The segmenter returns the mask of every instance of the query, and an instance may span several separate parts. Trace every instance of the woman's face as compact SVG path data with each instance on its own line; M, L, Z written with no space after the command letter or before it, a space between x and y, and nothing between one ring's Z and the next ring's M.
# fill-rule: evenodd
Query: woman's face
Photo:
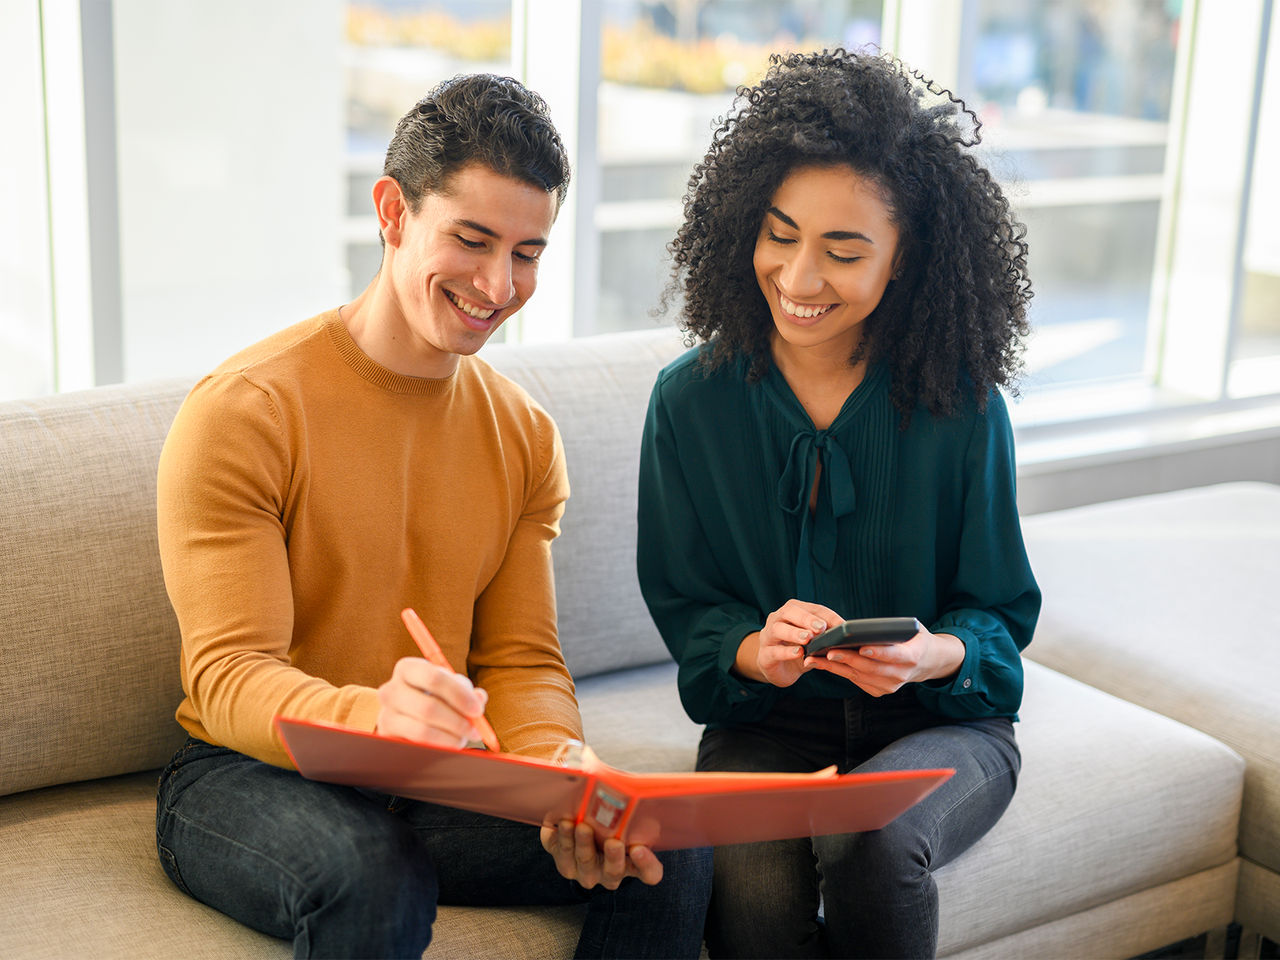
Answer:
M862 323L879 302L896 267L899 235L880 188L845 165L830 167L799 167L788 175L771 198L758 234L753 260L756 277L771 312L777 335L790 347L809 348L847 360L862 338Z

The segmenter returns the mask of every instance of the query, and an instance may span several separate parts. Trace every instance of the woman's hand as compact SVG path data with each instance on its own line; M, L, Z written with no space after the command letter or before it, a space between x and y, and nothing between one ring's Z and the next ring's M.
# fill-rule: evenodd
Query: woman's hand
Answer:
M899 643L865 646L855 649L831 649L824 655L804 658L805 668L823 670L845 678L872 696L878 697L893 693L907 683L946 678L955 674L963 662L965 649L962 641L950 634L934 634L923 627L912 639Z
M422 658L406 657L397 662L391 678L378 688L379 706L375 729L377 733L441 746L460 747L482 738L472 721L483 715L488 693L473 685L468 677L439 667Z
M735 663L736 672L746 677L781 687L791 686L810 666L805 658L805 644L828 627L842 622L842 618L828 607L792 599L768 616L763 630L747 635L740 644Z
M663 866L651 849L642 845L634 845L628 848L617 837L605 840L602 849L597 846L593 829L586 822L575 825L565 819L555 826L542 826L541 831L541 844L554 858L561 876L574 880L588 890L598 885L614 891L627 876L635 876L647 885L657 884L663 877Z

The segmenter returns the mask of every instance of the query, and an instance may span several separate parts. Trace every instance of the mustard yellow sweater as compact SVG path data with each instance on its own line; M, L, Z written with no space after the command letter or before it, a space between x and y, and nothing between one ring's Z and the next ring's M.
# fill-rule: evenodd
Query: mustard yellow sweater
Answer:
M547 757L564 738L582 736L573 688L558 645L550 549L569 492L562 447L554 422L525 392L477 357L462 358L453 376L437 380L400 376L371 361L352 340L335 310L274 335L231 358L193 388L171 428L159 463L158 531L165 581L182 633L180 724L193 736L285 767L291 764L271 725L277 713L373 730L378 707L376 691L401 657L419 655L398 616L406 605L417 609L456 670L467 673L490 697L487 713L506 749Z

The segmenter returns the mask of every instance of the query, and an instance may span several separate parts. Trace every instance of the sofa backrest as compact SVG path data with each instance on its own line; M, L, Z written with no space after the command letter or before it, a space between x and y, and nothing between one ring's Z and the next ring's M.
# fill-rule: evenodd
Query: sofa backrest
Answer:
M165 435L191 381L110 387L0 405L0 795L51 784L106 776L158 766L180 745L182 734L172 715L180 696L178 627L164 589L157 548L155 514L155 469Z
M556 419L564 442L571 490L559 538L553 545L560 640L571 674L579 678L622 668L670 660L640 595L635 569L637 481L640 440L650 392L659 369L684 350L679 334L672 328L578 338L564 343L508 345L494 344L482 355L502 372L521 385Z
M155 474L163 439L192 381L166 380L0 404L0 795L55 784L149 769L162 765L183 739L172 713L180 699L178 627L164 588L156 543ZM553 547L561 637L570 670L577 677L668 659L640 597L634 570L638 447L647 401L657 370L682 350L678 334L666 329L539 345L491 345L483 354L494 366L524 386L559 422L566 449L572 491L559 539Z

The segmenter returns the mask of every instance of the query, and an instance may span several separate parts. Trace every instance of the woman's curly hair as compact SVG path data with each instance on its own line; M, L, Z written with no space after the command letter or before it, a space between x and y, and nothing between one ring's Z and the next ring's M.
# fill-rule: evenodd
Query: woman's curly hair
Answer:
M772 55L767 75L757 86L739 88L734 111L718 125L706 157L694 168L684 200L684 222L668 248L675 263L663 306L682 296L681 326L691 338L710 342L705 360L713 367L735 356L747 357L750 380L758 380L768 368L773 321L752 268L755 243L769 202L786 176L797 167L846 164L879 187L899 234L900 269L864 325L865 336L851 362L884 360L892 373L891 396L905 421L920 404L936 415L954 414L968 394L982 406L991 387L1013 385L1021 367L1021 338L1028 334L1027 305L1032 294L1026 268L1025 228L1014 217L997 183L968 150L980 141L978 117L965 103L888 56L837 50L811 54Z

